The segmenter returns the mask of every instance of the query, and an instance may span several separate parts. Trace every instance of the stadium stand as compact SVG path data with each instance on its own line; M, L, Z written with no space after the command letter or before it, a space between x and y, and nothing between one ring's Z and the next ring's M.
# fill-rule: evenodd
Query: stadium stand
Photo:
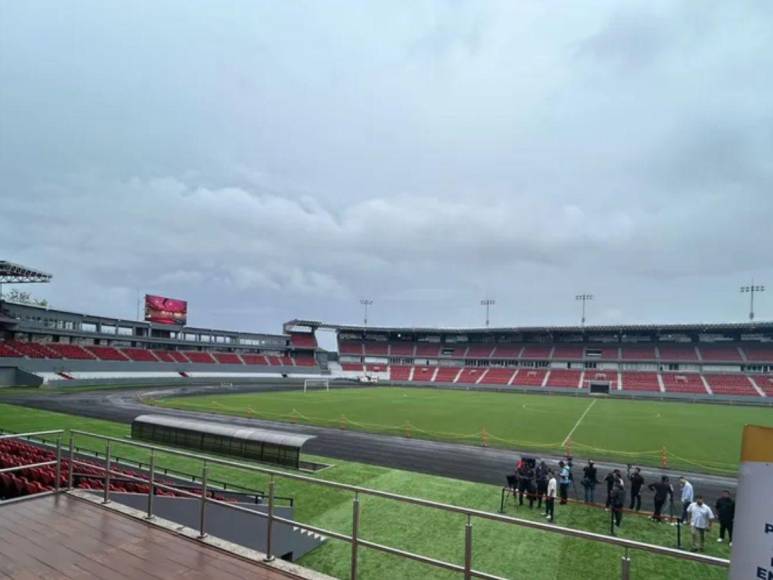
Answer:
M729 362L739 362L743 360L737 346L733 345L704 345L699 347L699 350L702 360L706 361Z
M298 348L306 348L313 349L317 348L318 344L314 334L296 333L290 333L290 343L293 347Z
M60 355L62 359L83 360L92 360L98 358L80 346L79 345L58 343L50 343L46 346Z
M417 344L415 352L417 357L438 357L440 354L440 345L436 344L429 344L423 343L421 344Z
M747 376L739 374L705 374L704 377L706 381L715 395L750 396L760 396L756 390Z
M773 344L768 345L744 345L741 350L742 350L747 361L754 362L764 362L773 363Z
M486 371L486 369L475 367L477 368L463 368L461 372L456 380L457 383L468 384L476 384L481 378Z
M188 358L188 360L193 363L212 364L216 363L209 352L195 351L190 351L182 353Z
M389 345L385 342L365 342L364 345L364 352L366 355L387 356L389 349Z
M662 344L658 345L659 357L661 361L699 361L695 346L691 345Z
M520 354L523 349L523 345L510 345L500 344L496 346L494 351L491 355L492 358L501 359L515 359L519 358Z
M635 360L642 361L651 361L656 360L657 356L654 345L626 345L621 348L621 356L622 360L631 361Z
M658 374L654 372L634 372L630 371L621 373L623 391L629 391L660 392L660 384L658 378Z
M398 365L391 365L389 368L389 372L390 380L395 381L408 381L413 367L412 366Z
M552 345L529 345L525 346L520 356L523 359L536 359L541 360L550 359L554 347Z
M489 369L484 378L485 384L494 385L505 385L509 384L517 369L511 368L489 368Z
M554 350L553 357L556 360L583 360L584 347L580 345L556 345Z
M135 348L124 348L120 350L128 359L138 362L158 362L161 360L155 356L151 350ZM170 358L170 362L172 362Z
M127 356L116 349L111 347L97 346L84 346L84 349L90 352L97 358L101 360L124 361L129 360Z
M563 369L551 369L550 374L545 385L549 387L568 388L578 388L583 372L579 370Z
M491 344L473 344L469 345L465 354L465 358L490 358L491 355L495 348L495 345Z
M512 384L519 386L535 386L537 387L542 386L548 371L544 369L532 369L524 368L519 370Z
M666 393L680 393L700 395L706 395L708 392L699 374L695 373L679 373L665 372L661 374L665 391Z
M753 379L754 382L763 393L768 397L773 397L773 375L771 376L755 376Z
M454 380L458 375L461 370L461 367L439 367L436 375L434 381L438 383L453 383Z
M415 345L411 343L389 343L389 354L392 356L413 356L414 350Z
M413 375L411 380L415 382L431 382L435 374L437 367L415 367Z
M223 364L243 364L242 359L238 355L233 353L219 352L215 352L211 354L217 362Z

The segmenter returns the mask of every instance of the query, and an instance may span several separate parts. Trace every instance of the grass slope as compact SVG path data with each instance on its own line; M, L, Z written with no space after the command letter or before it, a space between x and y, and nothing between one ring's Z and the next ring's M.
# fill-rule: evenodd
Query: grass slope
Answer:
M768 408L629 400L599 399L451 390L380 387L324 391L212 395L158 399L155 404L183 409L224 413L404 435L480 444L485 429L490 446L559 452L566 437L571 431L571 451L577 455L659 466L662 447L667 449L670 466L730 474L737 470L742 427L747 424L773 425L773 412Z
M508 577L520 577L538 580L574 580L580 578L614 578L618 574L622 551L617 548L497 523L474 520L474 565L476 569ZM462 564L463 556L463 516L401 504L378 498L362 497L362 538ZM338 462L320 474L321 478L490 511L498 509L499 491L496 487L347 462ZM325 487L279 479L277 494L294 496L297 501L296 520L346 533L351 531L352 495ZM18 432L58 428L73 428L121 437L128 436L128 425L0 404L0 427ZM697 578L712 580L727 577L723 570L668 558L659 558L643 553L632 553L632 571L637 580L673 579L682 580ZM457 577L440 570L362 548L360 555L360 577L366 579L397 578L431 580ZM348 577L350 546L330 539L323 546L304 557L300 564L340 578ZM643 517L627 516L620 533L622 537L670 546L674 544L674 527L656 524ZM577 506L557 506L557 524L602 533L608 531L608 514L601 510ZM255 489L265 489L266 481L263 476L228 468L215 467L210 475ZM195 473L200 467L196 461L162 454L159 465ZM509 506L508 514L544 521L539 511ZM146 453L119 445L113 449L123 457L146 461ZM714 544L712 535L707 543L707 553L727 558L727 546ZM97 442L79 438L76 444L101 448Z

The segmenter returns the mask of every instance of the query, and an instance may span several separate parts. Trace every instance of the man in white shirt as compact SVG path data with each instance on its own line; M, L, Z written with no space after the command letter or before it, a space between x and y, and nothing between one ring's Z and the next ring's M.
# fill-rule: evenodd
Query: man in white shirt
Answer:
M546 509L546 518L552 522L554 518L554 508L557 491L557 483L555 475L551 469L548 473L548 483L545 503Z
M683 524L688 522L688 515L687 510L694 500L694 493L692 485L684 476L680 477L681 490L682 514L681 520Z
M702 496L698 496L697 500L689 505L687 510L690 520L690 525L692 529L692 551L704 551L705 534L711 527L711 523L714 518L714 515L710 507L704 503Z

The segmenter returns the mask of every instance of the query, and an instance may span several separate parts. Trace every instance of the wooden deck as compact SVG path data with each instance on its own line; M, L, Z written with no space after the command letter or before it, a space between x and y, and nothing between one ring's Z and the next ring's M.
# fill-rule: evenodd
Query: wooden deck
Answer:
M0 506L0 578L28 579L35 578L169 579L182 578L189 580L209 578L228 579L284 580L295 577L230 555L208 546L65 494L60 494Z

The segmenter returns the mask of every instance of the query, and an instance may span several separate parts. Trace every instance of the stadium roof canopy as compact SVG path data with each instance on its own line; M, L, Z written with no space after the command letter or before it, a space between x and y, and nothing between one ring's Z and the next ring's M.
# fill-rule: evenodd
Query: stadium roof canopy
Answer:
M449 334L478 334L482 335L517 334L545 334L556 333L563 334L582 333L586 334L597 333L630 334L639 332L644 333L681 333L748 332L773 331L773 322L705 323L681 324L648 324L581 326L534 326L487 328L393 327L386 327L355 325L345 325L302 320L294 320L285 324L289 325L306 326L316 329L329 330L341 332L379 333L430 334L434 333Z
M6 261L0 261L0 284L35 283L47 283L51 281L52 275L44 272Z

